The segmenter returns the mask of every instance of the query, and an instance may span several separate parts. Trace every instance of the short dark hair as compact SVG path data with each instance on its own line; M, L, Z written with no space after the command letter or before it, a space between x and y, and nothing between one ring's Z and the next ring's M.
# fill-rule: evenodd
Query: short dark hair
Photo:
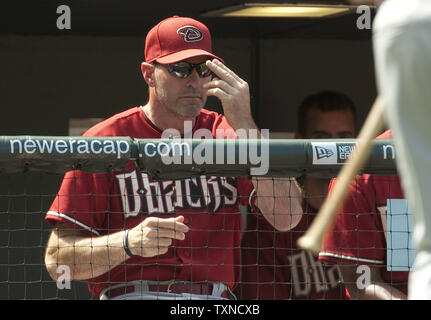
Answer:
M352 100L346 95L342 93L331 91L326 90L307 96L300 105L298 109L297 119L298 123L298 133L304 137L306 133L307 118L309 110L314 108L320 111L324 112L337 111L349 109L353 115L354 122L356 125L356 108Z

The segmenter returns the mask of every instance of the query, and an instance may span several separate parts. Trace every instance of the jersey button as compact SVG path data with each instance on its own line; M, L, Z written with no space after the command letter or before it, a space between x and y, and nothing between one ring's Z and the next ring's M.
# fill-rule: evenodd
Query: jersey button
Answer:
M188 250L184 250L183 254L184 254L185 257L189 258L190 256L190 251Z

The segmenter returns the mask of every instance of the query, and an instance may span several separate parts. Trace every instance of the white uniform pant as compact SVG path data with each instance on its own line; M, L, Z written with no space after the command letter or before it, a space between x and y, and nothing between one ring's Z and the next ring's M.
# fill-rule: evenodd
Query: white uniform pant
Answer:
M378 90L384 101L386 108L386 115L393 133L394 143L397 151L396 158L398 168L400 172L403 189L411 206L414 222L413 242L417 253L413 269L409 276L409 299L431 299L431 0L386 0L378 9L373 28L373 42Z

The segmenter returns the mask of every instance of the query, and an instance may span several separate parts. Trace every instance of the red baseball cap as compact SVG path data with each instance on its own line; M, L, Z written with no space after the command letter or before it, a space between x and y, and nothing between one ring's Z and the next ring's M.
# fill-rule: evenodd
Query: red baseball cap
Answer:
M191 18L185 17L173 16L160 22L148 32L145 43L145 59L148 64L154 61L163 64L168 64L178 62L190 58L198 56L206 56L217 59L223 62L223 60L216 56L212 52L211 35L208 28L202 23Z

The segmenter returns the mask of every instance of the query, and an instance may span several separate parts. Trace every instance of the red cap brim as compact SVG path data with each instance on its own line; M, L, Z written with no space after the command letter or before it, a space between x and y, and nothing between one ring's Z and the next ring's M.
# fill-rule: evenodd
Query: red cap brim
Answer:
M187 59L200 56L205 56L217 59L224 63L224 61L220 58L211 53L208 52L200 49L189 49L170 54L163 57L157 58L156 61L161 64L169 64L178 62Z

